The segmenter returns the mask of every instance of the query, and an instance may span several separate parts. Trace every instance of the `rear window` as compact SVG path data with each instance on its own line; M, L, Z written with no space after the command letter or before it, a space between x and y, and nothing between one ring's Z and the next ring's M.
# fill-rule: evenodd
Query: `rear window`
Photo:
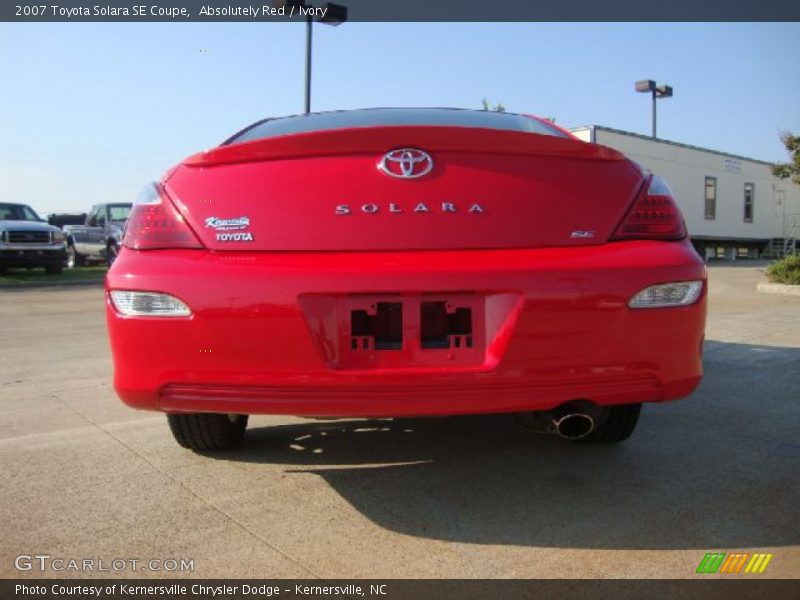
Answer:
M365 127L394 126L443 126L496 129L568 137L558 129L536 119L519 114L460 109L426 108L413 109L381 108L317 113L270 119L258 122L233 136L224 144L230 144L285 135L315 131Z
M125 221L128 217L131 210L131 204L122 204L118 205L109 205L109 215L111 221Z

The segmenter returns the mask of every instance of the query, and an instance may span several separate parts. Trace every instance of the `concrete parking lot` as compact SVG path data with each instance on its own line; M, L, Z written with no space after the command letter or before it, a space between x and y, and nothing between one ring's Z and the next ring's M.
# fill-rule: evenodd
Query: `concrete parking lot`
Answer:
M755 293L764 265L742 264L710 267L710 307L705 354L706 376L700 389L688 400L645 407L635 436L618 447L583 447L525 431L507 416L390 421L318 421L268 417L253 417L242 449L212 457L195 455L176 446L162 415L132 411L118 402L111 388L111 367L100 288L0 290L0 461L1 469L0 577L87 576L83 573L18 572L13 561L20 554L41 554L70 559L194 559L193 577L638 577L691 578L707 550L774 553L764 576L800 578L800 298ZM122 576L166 576L174 573L125 571Z

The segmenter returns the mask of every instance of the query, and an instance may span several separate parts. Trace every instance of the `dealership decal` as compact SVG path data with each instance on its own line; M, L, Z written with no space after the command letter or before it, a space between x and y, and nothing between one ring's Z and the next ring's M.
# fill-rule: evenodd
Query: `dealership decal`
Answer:
M248 216L244 216L233 218L221 218L213 216L206 218L205 223L206 228L212 228L216 230L216 240L220 242L250 242L254 241L252 232L239 231L250 227L250 220Z
M217 230L237 230L246 229L250 224L250 219L246 216L224 219L213 216L205 219L205 226L208 228L213 228Z

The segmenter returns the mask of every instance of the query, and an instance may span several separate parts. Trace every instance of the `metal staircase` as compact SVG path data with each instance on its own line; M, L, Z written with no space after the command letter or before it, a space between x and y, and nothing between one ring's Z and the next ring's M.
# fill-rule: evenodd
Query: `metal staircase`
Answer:
M800 246L796 237L792 236L782 238L771 238L762 255L763 258L778 259L800 252Z

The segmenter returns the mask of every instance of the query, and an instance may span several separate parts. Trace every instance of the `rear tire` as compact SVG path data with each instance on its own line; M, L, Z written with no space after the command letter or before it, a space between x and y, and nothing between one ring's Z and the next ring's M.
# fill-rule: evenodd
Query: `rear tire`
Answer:
M577 443L602 444L618 443L627 439L633 432L637 424L641 410L642 404L629 404L608 407L605 416L592 432L582 438L573 441Z
M167 414L168 422L173 435L179 445L197 452L229 449L237 446L243 437L248 421L248 415L233 415L209 413L193 413L191 414Z

